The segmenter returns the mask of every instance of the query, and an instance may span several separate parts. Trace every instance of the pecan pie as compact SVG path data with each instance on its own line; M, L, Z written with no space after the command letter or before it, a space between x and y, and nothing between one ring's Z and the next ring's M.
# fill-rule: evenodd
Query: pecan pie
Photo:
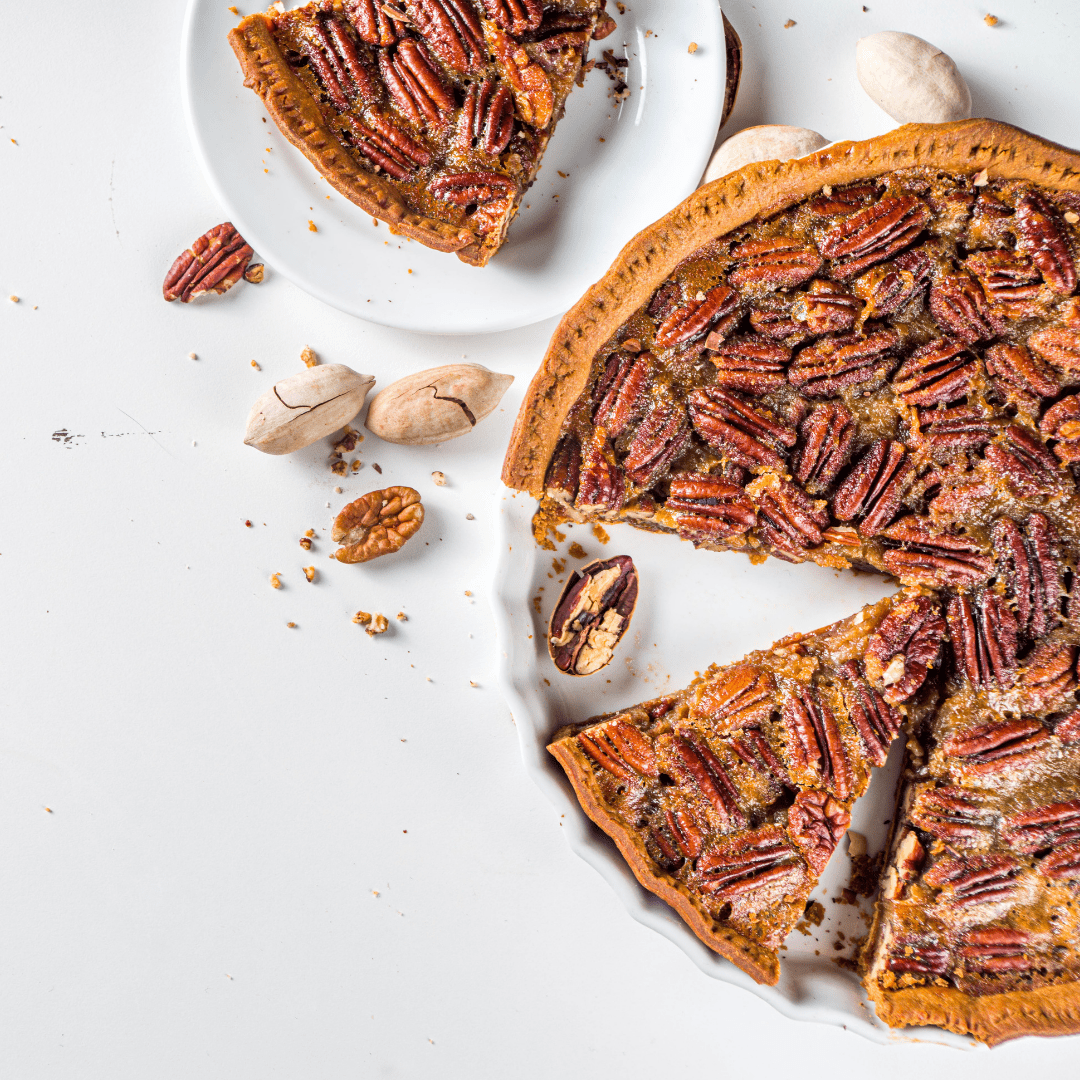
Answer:
M610 18L598 23L604 0L363 0L317 0L299 9L246 16L228 35L250 88L257 92L280 130L339 192L398 232L474 265L484 265L502 243L524 193L533 180L575 81L580 81L590 36L604 36L615 28Z
M993 1042L1023 1034L1080 1031L1080 857L1072 850L1080 841L1080 715L1075 694L1080 617L1073 581L1080 554L1080 296L1080 155L996 122L975 120L943 125L910 125L868 142L838 144L795 162L753 164L705 187L633 241L561 324L522 407L505 462L503 480L542 498L537 532L561 518L626 522L707 548L888 573L935 604L945 655L912 646L917 620L896 625L862 661L861 677L890 705L901 705L912 687L942 702L919 717L908 711L910 753L888 878L866 954L868 993L889 1024L937 1024ZM856 722L848 697L835 715Z

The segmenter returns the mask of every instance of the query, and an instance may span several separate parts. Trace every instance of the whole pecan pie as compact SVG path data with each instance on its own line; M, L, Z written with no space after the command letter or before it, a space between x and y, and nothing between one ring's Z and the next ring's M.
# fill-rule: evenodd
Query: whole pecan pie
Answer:
M280 130L339 192L396 231L475 265L484 265L502 243L525 190L530 186L575 81L580 81L590 36L610 33L615 23L601 13L604 0L374 0L317 0L299 9L246 16L228 35L250 88L257 92Z
M1080 155L1002 124L977 119L946 125L910 125L868 142L839 144L794 162L753 164L702 189L627 245L610 271L564 318L521 408L504 467L504 481L542 498L536 535L561 518L626 522L710 548L889 574L922 597L920 615L890 626L853 666L825 665L832 715L841 731L859 731L863 754L875 758L857 720L863 686L906 717L909 754L886 880L865 954L867 991L889 1024L937 1024L993 1042L1023 1034L1080 1031L1080 717L1076 695L1080 610L1072 582L1080 554L1080 297ZM788 755L773 750L784 765L806 751L798 728L785 720L790 688L781 688L771 722ZM746 934L743 908L706 907L714 929ZM700 855L679 848L681 876L704 882ZM802 780L786 785L787 799L821 788ZM713 822L720 847L738 829ZM783 797L760 820L778 825ZM673 871L649 854L657 880ZM705 734L711 753L723 762L716 734ZM782 928L774 898L761 909ZM597 818L617 811L610 798ZM931 617L935 635L919 637Z

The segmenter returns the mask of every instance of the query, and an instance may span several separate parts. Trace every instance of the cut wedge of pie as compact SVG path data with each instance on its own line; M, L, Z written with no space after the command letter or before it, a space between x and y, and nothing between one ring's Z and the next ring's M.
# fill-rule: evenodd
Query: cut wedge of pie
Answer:
M868 142L839 144L794 161L757 163L706 186L628 244L609 271L565 317L525 398L504 464L503 480L542 499L536 536L561 519L625 522L709 548L890 574L943 612L941 659L912 654L904 638L864 656L860 678L888 704L905 702L910 686L941 704L909 717L909 758L886 884L866 952L866 987L882 1018L893 1025L934 1023L993 1042L1023 1034L1080 1031L1080 726L1076 692L1080 610L1075 574L1080 558L1080 297L1080 155L1003 124L974 120L944 125L910 125ZM669 897L700 935L709 919L748 940L766 941L705 898L701 853L672 872L641 837L619 842L658 878L698 882ZM784 901L772 903L774 932L783 928ZM816 788L802 781L788 786L789 798ZM842 727L851 706L831 704Z
M603 0L407 0L397 4L368 0L318 0L298 9L246 16L228 35L249 87L257 93L280 130L339 192L399 233L475 265L484 265L503 243L508 226L535 174L574 84L580 81L590 38L610 33L615 24L601 13Z

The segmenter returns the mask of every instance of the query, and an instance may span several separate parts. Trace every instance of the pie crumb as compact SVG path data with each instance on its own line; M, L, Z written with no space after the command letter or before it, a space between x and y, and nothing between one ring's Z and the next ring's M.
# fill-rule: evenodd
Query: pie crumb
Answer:
M301 538L299 542L302 548L306 550L310 550L312 546L312 540L306 536Z
M261 370L260 365L253 358L250 362L250 365L256 370Z
M367 627L365 632L370 636L384 633L388 628L388 620L384 615L377 613L374 617L370 626Z
M433 471L431 475L432 480L436 486L446 486L446 478L443 472L439 471Z
M249 528L253 528L253 524L250 519L246 519L245 522L245 527Z
M583 559L587 557L587 553L583 547L577 542L575 541L571 543L568 554L575 559Z
M691 42L688 47L688 53L692 54L696 52L698 48L698 44L695 42Z
M334 493L339 494L343 493L343 489L339 486L335 486L334 491Z
M194 352L189 352L188 357L191 360L197 360L198 358L197 354Z
M467 518L465 519L470 521L475 520L475 516L471 513L468 513L464 516Z
M378 463L373 463L372 467L375 471L381 475L383 471L381 467Z
M279 573L275 573L270 576L270 583L272 588L281 590L282 586L280 579L280 571Z
M408 621L408 617L403 611L399 611L396 616L396 619L401 622Z
M315 233L319 232L317 227L312 220L309 219L308 224L308 230Z
M10 302L15 303L21 302L19 296L13 294L8 297Z
M784 24L784 28L787 29L795 26L798 24L792 19L788 19L786 23Z
M352 621L354 624L366 626L371 622L371 614L361 610L353 616Z
M291 621L286 624L288 628L297 628L297 624Z
M319 365L319 359L316 353L312 350L310 346L304 345L301 351L301 359L305 366L309 368Z
M992 27L998 25L999 21L998 17L991 14L987 14L984 19L987 26Z
M313 528L309 528L304 535L306 538L313 539L316 535L315 531Z
M303 572L306 578L309 583L314 582L316 577L316 570L314 566L303 567Z

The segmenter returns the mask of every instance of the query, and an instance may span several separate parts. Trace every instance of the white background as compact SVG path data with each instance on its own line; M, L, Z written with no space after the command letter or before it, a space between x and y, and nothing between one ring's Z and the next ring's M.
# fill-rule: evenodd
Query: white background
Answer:
M1076 1040L1030 1041L974 1055L914 1044L880 1048L837 1029L791 1023L754 998L703 976L677 948L629 918L605 883L564 845L558 818L521 770L513 724L493 685L494 645L487 600L499 465L516 406L555 324L476 339L420 337L367 325L312 300L275 274L204 305L163 304L159 284L175 254L222 216L197 171L181 118L177 56L183 12L180 2L6 3L0 86L0 271L0 317L0 598L0 1075L9 1078L610 1077L834 1075L997 1077L1075 1070ZM770 121L813 127L831 138L871 136L892 126L854 80L854 41L882 28L915 31L950 52L971 84L976 110L1076 146L1074 8L1066 2L1001 3L994 30L969 0L887 3L732 1L724 7L745 44L744 85L728 130ZM463 440L424 449L363 443L364 469L336 497L322 447L282 460L240 445L246 410L268 383L296 370L302 344L387 382L403 372L467 357L519 377L499 411ZM418 486L429 518L401 555L359 568L329 562L328 508L386 482ZM392 633L370 641L349 619L358 607L391 615ZM320 534L310 558L296 542L310 525ZM321 576L310 586L300 569L313 562ZM433 487L430 470L445 471L449 486Z

